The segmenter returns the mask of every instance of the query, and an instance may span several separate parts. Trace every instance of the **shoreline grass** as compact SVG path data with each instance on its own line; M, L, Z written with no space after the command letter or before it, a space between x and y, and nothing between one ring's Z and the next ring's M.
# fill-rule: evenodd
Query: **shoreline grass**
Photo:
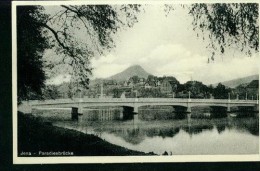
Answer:
M41 157L48 156L108 156L129 156L154 155L154 153L147 153L135 151L109 143L96 136L92 135L85 134L74 130L71 130L55 126L53 126L51 122L47 122L40 118L34 116L30 114L25 114L18 111L18 156L23 157L30 157L37 156Z

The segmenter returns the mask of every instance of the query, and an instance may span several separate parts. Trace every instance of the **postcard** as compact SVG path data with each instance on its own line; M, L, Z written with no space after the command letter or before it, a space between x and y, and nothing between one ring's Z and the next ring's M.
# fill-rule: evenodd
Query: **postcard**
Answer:
M98 1L13 1L12 6L12 51L13 61L12 65L13 87L13 164L105 163L174 162L260 161L259 148L259 1L213 1L209 2L203 1Z

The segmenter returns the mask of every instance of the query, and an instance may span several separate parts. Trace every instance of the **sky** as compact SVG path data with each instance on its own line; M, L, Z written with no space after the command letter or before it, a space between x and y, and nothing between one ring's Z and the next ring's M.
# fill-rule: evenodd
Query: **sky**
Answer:
M191 23L193 19L188 15L187 10L177 7L166 16L162 7L154 5L150 5L145 8L145 12L139 14L137 23L131 28L120 30L114 37L116 47L103 56L95 57L91 61L93 69L93 78L106 78L122 71L132 65L140 65L148 72L157 76L175 76L182 84L191 79L201 81L206 84L212 84L224 81L247 76L259 73L258 67L259 61L259 54L254 54L250 57L245 55L245 53L241 53L239 49L226 49L225 54L216 53L215 60L208 63L208 59L213 54L210 50L206 48L209 40L203 40L202 37L197 37L197 32L193 30ZM50 83L58 84L63 81L67 81L71 78L66 75L59 75L47 81Z

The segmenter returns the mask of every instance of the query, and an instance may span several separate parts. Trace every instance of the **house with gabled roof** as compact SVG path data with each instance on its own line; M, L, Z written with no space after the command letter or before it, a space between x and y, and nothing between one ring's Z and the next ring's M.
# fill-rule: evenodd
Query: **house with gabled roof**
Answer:
M145 81L144 88L147 89L148 89L156 87L156 82L154 81L147 81L146 83Z

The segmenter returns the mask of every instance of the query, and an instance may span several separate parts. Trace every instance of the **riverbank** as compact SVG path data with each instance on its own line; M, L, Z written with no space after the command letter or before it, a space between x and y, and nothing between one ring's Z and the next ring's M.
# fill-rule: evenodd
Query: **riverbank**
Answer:
M126 156L155 155L152 153L146 153L130 150L107 142L98 137L91 135L86 134L73 130L53 126L51 122L45 122L43 118L36 117L30 114L24 114L18 111L18 155L23 157L38 156L44 157L45 156Z

